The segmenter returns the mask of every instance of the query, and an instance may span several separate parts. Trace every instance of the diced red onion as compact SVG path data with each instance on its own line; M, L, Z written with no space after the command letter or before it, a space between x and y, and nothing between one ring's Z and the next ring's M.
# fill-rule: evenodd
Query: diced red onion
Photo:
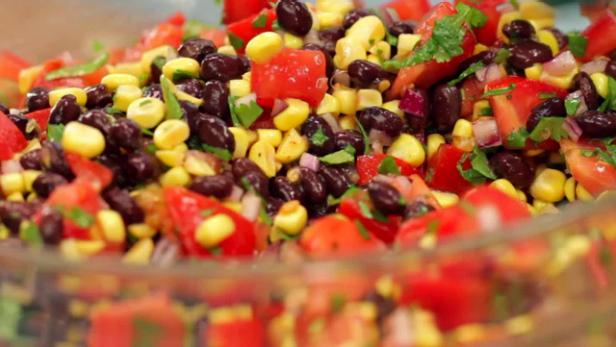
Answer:
M413 117L422 118L426 118L428 111L428 95L426 90L420 89L407 89L403 95L400 101L399 108Z
M563 128L567 133L572 140L576 142L577 142L582 135L583 131L582 130L577 122L574 117L567 117L564 122L563 124Z
M316 172L319 170L319 166L320 164L319 159L315 156L311 154L307 153L303 153L300 159L299 163L300 167L303 167L311 170L312 171Z
M383 16L382 17L383 20L387 26L391 26L394 23L400 21L400 17L396 10L395 10L391 8L385 7L382 12Z
M581 66L580 71L585 72L590 75L594 73L603 72L604 72L606 68L609 61L605 58L601 57L593 60Z
M502 140L500 136L498 126L495 119L486 117L484 118L480 118L472 123L474 137L477 144L480 148L485 148L498 146L502 144Z
M232 201L235 202L240 202L242 197L244 193L244 190L240 187L236 185L233 185L231 193L228 198Z
M579 115L589 110L585 102L585 100L581 91L579 90L578 90L574 92L569 94L565 99L566 100L572 100L576 99L580 102L577 110L576 111L575 116Z
M341 70L335 70L330 80L330 86L333 88L336 84L340 84L344 86L350 86L351 84L351 80L350 76L347 71Z
M179 255L180 251L177 241L172 241L168 238L164 238L157 243L152 255L151 260L152 264L160 266L168 266L173 264L179 259Z
M496 64L491 64L475 72L475 75L477 79L481 82L490 82L496 80L497 80L503 77L503 74L501 68Z
M496 231L502 225L502 221L499 209L494 206L489 205L485 205L478 208L476 212L476 216L478 221L479 230L485 232Z
M235 105L237 106L242 105L249 105L253 102L256 102L257 98L256 93L251 93L251 94L241 97L235 101Z
M393 139L386 133L382 131L375 129L371 129L369 133L369 137L371 141L375 142L379 142L381 145L386 146L390 146L393 141Z
M24 170L18 160L7 160L2 162L1 167L1 171L3 174L18 173L22 172Z
M328 123L328 124L331 128L333 132L338 132L342 130L338 122L334 116L330 113L326 113L320 116Z
M288 108L288 105L284 100L280 99L275 99L272 109L271 114L272 118L273 117L277 115L283 111Z
M329 81L327 77L321 77L323 78L319 78L316 82L316 86L319 90L326 89L327 89L328 85L328 81Z
M251 221L255 221L258 217L261 206L261 198L253 193L249 193L243 196L241 214L247 219Z
M577 62L571 51L568 50L561 53L555 57L550 61L543 64L543 71L548 74L552 76L565 76L571 73L577 66Z

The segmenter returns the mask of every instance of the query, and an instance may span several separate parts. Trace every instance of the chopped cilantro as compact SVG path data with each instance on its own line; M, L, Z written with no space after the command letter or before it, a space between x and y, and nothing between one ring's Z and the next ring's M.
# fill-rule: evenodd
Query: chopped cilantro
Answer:
M122 114L125 112L121 110L113 107L106 107L104 110L104 112L110 115Z
M261 115L263 113L263 109L255 102L257 101L251 100L249 104L244 103L238 104L239 97L229 96L229 102L232 121L236 126L240 126L245 128L249 128Z
M273 221L272 219L267 212L266 208L265 203L264 203L259 210L259 217L262 222L269 226L271 226L273 225Z
M91 49L96 53L99 53L105 51L105 44L98 40L94 40L91 45Z
M94 222L94 217L89 213L85 211L79 207L75 206L66 213L66 217L78 226L82 228L89 228Z
M369 233L366 228L360 220L355 220L355 223L359 233L362 238L366 240L370 240L371 238Z
M105 52L94 59L90 62L84 64L65 67L58 69L48 73L45 78L47 81L61 78L76 77L87 75L96 71L103 67L107 62L109 58L109 54Z
M556 141L560 141L562 138L566 138L568 135L563 126L565 118L559 117L545 117L540 119L540 120L528 137L529 138L537 143L542 142L550 138Z
M457 164L457 169L463 178L474 184L480 184L485 182L486 178L496 180L496 176L490 167L486 154L479 147L475 147L470 155L467 153L463 155L459 162ZM463 165L469 157L470 156L471 168L467 170L463 169Z
M20 238L30 246L39 246L43 244L43 240L42 240L38 226L33 222L29 222L21 225L20 230Z
M354 162L355 158L355 150L353 146L347 145L344 149L331 153L318 159L322 162L329 165L336 165L350 163Z
M606 144L606 149L596 148L593 150L584 150L580 153L585 157L598 157L598 159L616 168L616 145Z
M272 24L272 30L275 31L281 31L282 29L279 24L278 20L275 20Z
M491 116L493 115L493 111L491 107L484 107L479 111L479 115L482 116Z
M485 64L481 61L479 61L472 64L460 74L457 78L453 80L448 83L449 86L454 86L479 70L485 67Z
M157 57L153 59L152 64L156 66L158 68L162 70L163 66L166 64L167 60L165 57L161 56L157 56Z
M398 44L398 37L397 37L393 35L389 32L387 32L386 35L386 39L388 43L392 46L397 46Z
M232 159L232 154L229 150L222 148L217 147L208 145L209 144L202 144L202 147L204 151L211 153L223 160L228 161Z
M361 190L355 186L352 186L346 190L338 199L331 195L329 195L327 199L328 206L332 206L340 204L342 200L351 196L356 192Z
M244 41L233 33L229 31L228 35L229 41L232 46L237 50L241 49L244 45Z
M393 174L398 175L400 174L400 170L394 158L390 156L386 156L381 162L378 169L378 173L383 174Z
M255 18L252 22L252 27L255 28L265 28L267 24L267 14L264 12L263 11L260 15Z
M529 135L528 132L525 128L520 128L509 135L507 139L507 143L510 147L515 148L524 148L526 144L526 141Z
M465 18L468 23L474 28L479 28L484 27L488 20L488 17L480 10L474 7L469 6L463 3L459 3L455 6L458 11L458 14Z
M320 146L326 143L329 139L329 138L323 131L322 127L319 127L315 133L311 136L311 142L315 145Z
M516 85L512 82L508 87L495 89L489 90L485 92L482 96L482 98L483 98L500 95L510 92L515 89Z
M152 137L153 136L153 132L149 129L145 128L140 128L141 133L148 136Z
M539 98L543 100L550 99L555 97L558 95L554 92L540 92L539 94Z
M151 143L147 145L145 149L147 153L151 154L155 154L157 150L157 147L152 143Z
M183 111L181 106L177 98L174 93L174 87L171 81L163 75L160 79L162 92L163 92L163 97L165 101L167 112L167 119L181 119L183 116Z
M371 146L371 142L367 132L366 131L362 124L358 121L357 124L364 141L364 153L365 155L369 154Z
M571 32L567 34L568 40L568 45L569 49L575 57L580 58L584 57L588 43L588 39L580 34L579 32Z
M50 140L55 142L60 143L62 139L65 125L61 124L49 124L48 127L47 131L47 135Z
M603 104L600 106L599 111L604 112L608 110L612 110L616 111L616 79L612 78L613 77L608 76L608 94Z
M358 205L361 213L364 217L372 219L378 221L383 222L387 222L388 220L389 219L377 210L371 210L369 206L363 201L359 201Z
M174 72L172 78L173 82L176 83L184 80L193 78L197 77L197 75L193 73L186 71L182 70L178 70Z
M435 235L435 237L438 230L440 225L440 221L438 220L432 220L428 222L426 228L426 234L429 235Z
M494 61L497 64L501 64L505 62L509 57L511 54L512 53L508 50L504 48L502 48L497 51L495 56Z
M576 114L577 110L578 110L581 103L581 100L578 98L574 98L572 99L566 99L564 103L567 115L570 116Z

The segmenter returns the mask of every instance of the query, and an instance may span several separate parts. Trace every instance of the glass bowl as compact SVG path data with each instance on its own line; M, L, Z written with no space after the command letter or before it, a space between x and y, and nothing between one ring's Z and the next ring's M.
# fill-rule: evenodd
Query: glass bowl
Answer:
M609 346L616 337L616 265L612 256L616 249L616 197L607 197L598 202L569 204L558 214L543 216L505 230L495 230L470 238L455 239L432 250L394 250L386 253L364 254L350 258L279 262L268 258L252 261L211 262L185 262L166 267L125 265L116 259L103 257L81 261L69 261L48 250L26 250L3 243L0 253L0 346L176 347L203 346L240 347L285 346L317 347L496 346ZM73 0L37 2L4 0L0 18L5 34L0 49L9 48L35 61L65 50L86 51L94 39L117 46L132 42L141 30L179 9L190 15L215 22L218 11L214 4L191 0L159 1L81 1Z

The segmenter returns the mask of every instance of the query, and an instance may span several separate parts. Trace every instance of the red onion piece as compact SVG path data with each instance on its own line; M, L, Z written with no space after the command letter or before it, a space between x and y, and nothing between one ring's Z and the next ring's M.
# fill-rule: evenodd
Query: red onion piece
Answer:
M567 133L572 140L576 142L577 142L582 135L583 131L582 130L576 121L574 117L567 117L564 122L563 124L563 128Z
M576 116L588 111L588 108L585 102L585 100L581 91L579 90L569 94L565 99L566 100L571 100L578 99L580 103L576 112L575 115Z
M22 172L24 170L18 160L7 160L2 162L1 167L1 171L3 174L18 173Z
M581 66L580 70L589 74L590 75L594 73L600 72L604 72L606 68L609 61L605 58L603 57L599 57Z
M168 266L174 264L179 258L180 252L180 248L177 241L172 241L168 238L164 238L157 243L152 255L151 260L152 263L158 266Z
M561 53L555 57L550 61L543 64L543 71L548 74L552 76L565 76L571 73L577 66L577 62L571 51L568 50Z
M341 70L335 70L330 80L330 86L333 88L336 84L340 84L344 86L350 86L351 84L351 80L350 76L347 71Z
M277 115L283 111L288 108L288 105L284 100L280 99L275 99L272 109L271 114L272 118L273 117Z
M311 170L312 171L316 172L319 170L319 166L320 164L319 159L315 156L311 154L307 153L303 153L300 159L299 163L300 167L303 167Z
M369 133L369 137L371 141L375 142L379 142L381 145L386 146L390 146L393 141L392 137L390 136L386 133L382 131L375 129L371 129Z
M242 200L242 205L241 214L247 219L251 221L255 221L258 217L261 206L261 198L253 193L249 193L244 196Z
M328 124L331 128L333 132L338 132L342 130L338 122L334 116L330 113L326 113L320 116L328 123Z
M490 82L496 80L497 80L503 77L503 74L501 68L496 64L491 64L475 72L475 75L477 79L481 82Z
M422 118L426 118L428 113L428 95L426 90L420 89L407 89L403 95L400 101L399 108L413 117Z
M232 188L232 190L230 196L229 195L228 199L234 202L240 202L244 192L242 188L236 185L235 184Z
M473 132L477 145L481 148L485 148L498 146L502 144L502 140L500 136L498 126L495 119L486 117L485 118L481 118L473 122L472 126L473 128Z

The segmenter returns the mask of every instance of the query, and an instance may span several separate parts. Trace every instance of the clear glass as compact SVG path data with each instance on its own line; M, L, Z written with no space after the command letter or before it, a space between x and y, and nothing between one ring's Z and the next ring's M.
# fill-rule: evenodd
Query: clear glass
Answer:
M6 246L0 250L0 346L20 347L39 346L70 347L221 346L225 347L296 346L308 347L359 346L403 347L420 346L610 346L616 335L616 264L610 255L616 251L616 197L591 204L571 204L559 214L543 216L527 224L452 241L430 251L401 250L342 259L329 259L282 263L271 259L228 262L187 262L164 268L128 266L111 257L72 263L47 250L24 250ZM38 3L3 0L0 20L6 33L0 48L12 48L34 60L68 49L84 49L95 38L111 43L129 42L143 28L177 8L187 10L189 15L199 16L199 1L110 1L103 3L67 0ZM46 18L15 28L20 18L39 18ZM212 4L204 5L212 12Z

